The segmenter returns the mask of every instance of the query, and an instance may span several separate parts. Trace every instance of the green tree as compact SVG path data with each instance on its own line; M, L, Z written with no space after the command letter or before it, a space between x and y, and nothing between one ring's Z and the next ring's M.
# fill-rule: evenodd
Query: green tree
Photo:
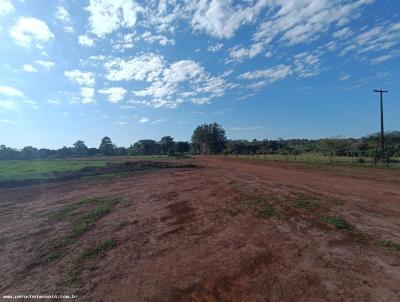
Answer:
M144 139L145 140L140 140L135 143L130 149L130 153L133 155L155 155L160 153L160 147L158 143L154 140Z
M181 141L177 142L175 147L175 151L179 153L184 153L189 152L190 148L190 144L187 142L186 142Z
M20 152L22 158L25 159L33 159L38 158L38 149L34 147L30 146L25 146Z
M160 145L162 153L165 154L173 153L175 149L175 143L174 139L170 136L165 136L160 139Z
M88 148L82 140L78 140L73 144L74 154L76 156L82 157L87 155L87 152Z
M111 138L107 136L103 137L103 138L99 147L99 152L104 155L112 155L114 150L114 147Z
M220 124L216 123L210 124L204 124L197 127L194 131L192 138L192 142L195 148L202 154L216 154L220 153L224 150L227 141L225 131Z

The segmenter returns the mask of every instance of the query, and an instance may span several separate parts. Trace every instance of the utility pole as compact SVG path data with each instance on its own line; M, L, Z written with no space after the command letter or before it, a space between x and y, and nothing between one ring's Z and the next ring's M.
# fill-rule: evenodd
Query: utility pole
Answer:
M383 105L383 93L387 93L389 91L382 90L378 90L374 89L374 92L379 93L380 93L380 103L381 121L380 119L381 125L381 129L380 140L382 155L384 154L384 122Z

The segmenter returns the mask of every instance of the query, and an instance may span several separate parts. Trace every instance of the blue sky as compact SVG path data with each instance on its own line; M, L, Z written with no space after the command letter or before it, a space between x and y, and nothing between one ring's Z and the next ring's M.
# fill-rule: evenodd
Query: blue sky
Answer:
M235 1L223 0L177 1L173 0L147 1L123 0L0 0L0 143L19 148L27 145L56 148L71 144L80 138L90 146L98 146L102 137L108 134L117 145L128 146L140 138L158 139L167 134L178 140L189 140L195 125L216 121L223 125L229 138L314 138L335 136L358 137L379 130L379 97L371 91L375 88L388 89L390 93L385 96L386 130L400 130L400 0L254 0Z

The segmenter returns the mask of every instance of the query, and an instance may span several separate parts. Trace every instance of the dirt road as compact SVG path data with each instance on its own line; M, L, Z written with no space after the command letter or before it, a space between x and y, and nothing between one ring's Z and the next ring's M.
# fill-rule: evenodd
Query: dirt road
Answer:
M77 294L81 301L400 301L400 251L395 243L400 243L400 173L395 171L330 167L304 167L292 164L203 157L190 160L198 167L155 171L140 175L73 181L0 190L0 295L39 293ZM41 257L44 249L64 236L70 227L69 220L51 221L49 215L85 197L100 198L119 195L120 201L75 242L65 246L64 256L52 261L43 261ZM71 273L84 249L110 238L115 239L116 246L79 263L79 268L71 280Z

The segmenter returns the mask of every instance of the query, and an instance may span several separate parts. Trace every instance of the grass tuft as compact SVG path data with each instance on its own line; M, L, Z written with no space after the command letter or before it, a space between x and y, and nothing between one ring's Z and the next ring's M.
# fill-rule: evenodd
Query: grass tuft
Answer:
M300 209L306 209L308 210L313 208L317 206L317 203L311 200L311 199L304 195L299 195L297 200L292 204L292 207Z
M49 220L54 221L60 221L65 219L73 212L83 206L90 203L95 202L100 200L97 198L83 198L77 202L67 206L54 212L50 213L49 217L48 215Z
M95 247L91 247L86 249L79 254L77 260L78 263L81 263L88 259L96 257L98 255L116 247L117 243L115 239L110 239L97 244Z
M101 201L101 205L93 210L87 214L79 218L75 223L73 227L71 232L65 238L66 243L72 243L76 242L78 238L82 236L85 233L103 216L110 212L111 208L120 200L117 198L110 198Z
M269 205L268 206L260 208L255 209L256 216L262 218L270 218L276 216L277 216L278 212L277 211L273 206Z
M400 251L400 244L394 243L393 241L389 240L380 240L376 242L378 245L386 248L390 250Z
M97 246L87 248L80 253L76 259L74 267L69 271L67 278L62 284L66 287L70 287L73 282L77 281L82 270L82 266L85 261L96 257L116 247L117 243L116 239L108 239L96 245Z
M62 217L66 218L68 214L79 207L84 204L95 202L99 204L96 208L85 214L77 218L73 224L71 229L66 235L55 242L50 249L44 255L48 262L56 260L63 257L68 253L66 253L68 245L74 244L77 240L94 226L98 220L110 212L114 205L120 201L119 197L112 197L110 198L101 199L95 198L87 198L83 199L67 208L68 210L63 209L63 212L59 211L57 216L51 216L53 217L57 217L60 219Z
M336 230L353 230L354 228L355 227L344 219L340 217L332 216L325 216L321 218L323 221L333 225L336 227Z

